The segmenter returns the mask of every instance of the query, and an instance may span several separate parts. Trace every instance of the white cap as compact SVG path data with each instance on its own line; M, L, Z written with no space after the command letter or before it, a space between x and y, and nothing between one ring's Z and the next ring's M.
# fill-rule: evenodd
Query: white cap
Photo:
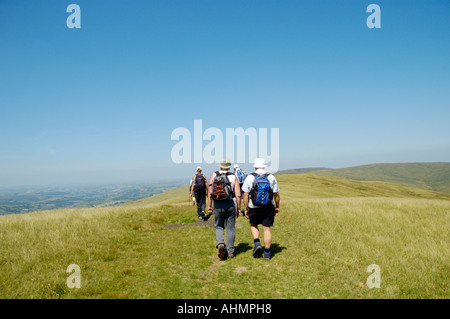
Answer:
M253 167L256 168L265 168L268 166L265 164L265 160L262 158L257 158L254 163Z
M197 170L202 170L200 166L199 167L198 165Z
M239 165L235 164L234 167L234 169L239 168Z

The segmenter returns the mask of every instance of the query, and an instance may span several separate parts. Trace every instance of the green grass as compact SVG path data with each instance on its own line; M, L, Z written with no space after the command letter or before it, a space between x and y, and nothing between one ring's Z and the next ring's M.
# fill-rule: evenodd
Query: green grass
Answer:
M194 207L188 203L187 189L180 188L142 200L115 207L47 211L20 215L0 216L0 241L2 245L0 256L0 298L313 298L448 298L450 271L450 195L388 183L376 183L352 181L341 178L304 174L278 176L281 190L282 210L273 227L274 257L271 261L252 258L252 241L247 220L241 217L237 221L236 238L237 255L233 260L219 261L215 247L214 228L194 226L196 213ZM78 264L81 269L81 289L69 289L66 285L68 264ZM381 267L381 289L369 289L365 284L369 274L365 271L371 263ZM185 227L164 227L178 222L193 225Z
M450 162L437 162L435 163L389 163L365 165L339 169L314 168L304 169L294 169L278 172L281 174L300 174L312 172L317 175L321 175L336 176L355 180L374 181L382 181L403 184L409 186L442 192L450 193Z

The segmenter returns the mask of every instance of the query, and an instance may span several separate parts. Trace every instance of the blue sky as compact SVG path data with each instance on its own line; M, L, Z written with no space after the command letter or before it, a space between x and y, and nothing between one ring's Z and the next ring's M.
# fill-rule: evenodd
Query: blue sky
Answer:
M85 182L90 183L188 178L198 164L173 164L170 155L175 142L169 139L174 128L183 127L193 130L194 120L202 120L204 128L280 128L280 169L307 167L342 167L383 162L450 161L450 20L450 4L446 1L363 1L223 0L81 1L40 1L0 0L0 186ZM81 29L70 29L66 27L67 5L75 3L81 7ZM366 8L373 2L381 7L381 29L368 29ZM206 173L211 172L215 165L204 165Z

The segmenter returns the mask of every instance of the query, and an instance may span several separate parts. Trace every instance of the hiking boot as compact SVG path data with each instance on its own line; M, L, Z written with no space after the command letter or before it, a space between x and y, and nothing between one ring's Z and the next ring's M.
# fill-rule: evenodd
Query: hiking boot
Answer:
M256 242L253 250L253 257L256 258L260 258L262 256L263 250L263 249L260 242Z
M235 255L233 252L232 254L228 254L228 259L231 259L235 257Z
M264 259L266 260L270 260L272 257L272 255L270 251L269 252L265 252L264 250Z
M218 251L218 256L221 260L225 260L227 257L227 250L225 244L222 243L217 245Z

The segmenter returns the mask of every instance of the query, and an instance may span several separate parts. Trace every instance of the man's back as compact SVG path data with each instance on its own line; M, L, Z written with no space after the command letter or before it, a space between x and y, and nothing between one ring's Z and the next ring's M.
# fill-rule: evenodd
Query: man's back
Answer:
M253 183L256 177L252 174L250 174L246 178L242 187L242 191L246 193L250 193L253 187ZM270 174L267 177L267 178L270 184L270 187L273 193L278 193L279 191L279 187L276 179L274 175ZM258 169L254 172L258 175L267 174L264 169ZM253 205L251 198L249 198L249 208L254 208L258 206Z

